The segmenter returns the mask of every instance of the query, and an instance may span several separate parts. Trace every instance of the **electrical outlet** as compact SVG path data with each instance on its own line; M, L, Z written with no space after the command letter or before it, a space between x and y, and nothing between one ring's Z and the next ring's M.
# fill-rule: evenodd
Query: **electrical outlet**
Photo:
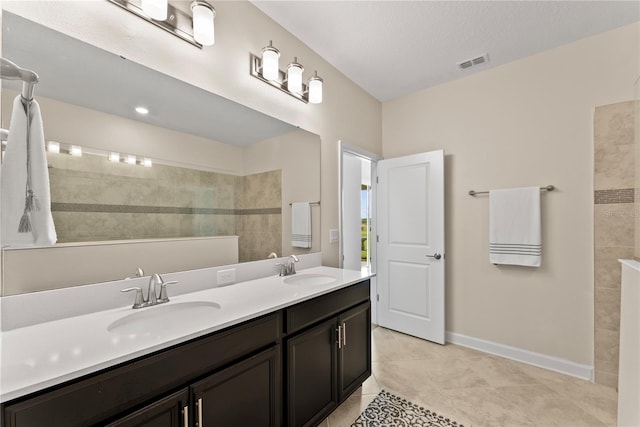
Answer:
M217 281L218 285L224 285L233 283L236 279L236 270L234 269L227 269L225 270L221 270L217 272Z

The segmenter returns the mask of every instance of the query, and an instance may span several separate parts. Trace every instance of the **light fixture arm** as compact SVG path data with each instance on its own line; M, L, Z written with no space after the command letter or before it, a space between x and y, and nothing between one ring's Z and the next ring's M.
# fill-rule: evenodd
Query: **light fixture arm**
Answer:
M195 40L194 35L192 15L175 7L169 3L167 7L167 19L163 21L154 20L143 12L141 4L141 0L107 0L118 6L168 32L197 47L202 49L203 45ZM195 1L192 3L198 3L211 9L215 18L215 9L209 4L203 1Z
M291 92L287 89L286 78L286 73L279 69L279 76L278 80L271 80L265 79L262 75L262 62L260 57L250 53L250 74L254 77L270 85L295 98L305 103L308 103L308 97L304 94L307 90L307 85L303 82L302 93Z

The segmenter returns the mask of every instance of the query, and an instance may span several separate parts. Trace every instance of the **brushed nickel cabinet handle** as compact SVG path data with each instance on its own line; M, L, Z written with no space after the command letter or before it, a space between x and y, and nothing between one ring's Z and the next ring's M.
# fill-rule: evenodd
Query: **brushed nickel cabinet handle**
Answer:
M189 427L189 408L190 407L186 406L182 408L183 418L183 427Z
M344 348L347 344L346 337L346 324L344 321L342 324L342 345Z
M203 427L203 413L202 415L203 407L203 403L202 398L199 398L196 403L198 416L197 427Z

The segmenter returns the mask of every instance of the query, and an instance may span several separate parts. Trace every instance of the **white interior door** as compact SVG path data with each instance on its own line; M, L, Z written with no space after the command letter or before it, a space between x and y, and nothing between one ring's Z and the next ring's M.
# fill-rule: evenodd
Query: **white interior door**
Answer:
M377 211L379 235L377 281L379 299L378 306L378 323L382 326L442 344L445 342L445 287L444 228L444 151L437 151L378 161L378 198Z

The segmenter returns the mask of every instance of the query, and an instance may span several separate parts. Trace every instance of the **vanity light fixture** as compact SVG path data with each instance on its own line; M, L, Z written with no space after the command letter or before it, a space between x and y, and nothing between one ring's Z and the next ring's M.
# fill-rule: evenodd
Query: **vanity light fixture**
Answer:
M83 156L82 155L82 149L81 147L76 145L72 145L69 152L72 156L77 157Z
M141 161L141 165L145 167L152 167L152 160L149 158L145 158Z
M264 47L261 54L261 65L262 63L261 72L262 76L267 80L271 80L273 81L278 80L280 71L279 70L279 58L280 54L278 50L273 45L271 40L268 46Z
M287 78L286 76L287 84L287 89L291 92L302 93L303 81L302 77L304 69L302 65L297 62L297 58L295 56L293 62L287 66Z
M314 74L311 78L310 77L307 85L308 87L308 98L310 103L317 104L321 103L323 99L323 79L318 76L316 70Z
M136 165L136 156L134 155L127 155L126 158L126 163L130 165Z
M191 5L191 9L193 16L193 34L195 41L196 41L204 46L209 46L213 45L215 41L214 23L216 11L211 5L204 1L194 1Z
M117 163L120 162L120 154L117 152L110 152L108 157L109 161Z
M323 79L318 76L316 71L314 75L305 84L303 80L304 67L298 62L296 57L287 67L286 73L278 68L278 60L280 53L273 45L271 40L268 46L263 48L260 56L250 53L250 74L254 77L284 92L305 103L312 103L317 104L322 102L322 93Z
M51 153L60 153L60 143L59 143L55 141L48 141L47 146L47 151Z
M215 40L214 31L214 22L216 14L215 8L204 0L196 0L186 6L179 4L183 2L173 0L174 6L167 0L107 0L168 32L200 48L213 45Z
M167 19L168 0L141 0L141 8L144 13L154 20L163 21Z

